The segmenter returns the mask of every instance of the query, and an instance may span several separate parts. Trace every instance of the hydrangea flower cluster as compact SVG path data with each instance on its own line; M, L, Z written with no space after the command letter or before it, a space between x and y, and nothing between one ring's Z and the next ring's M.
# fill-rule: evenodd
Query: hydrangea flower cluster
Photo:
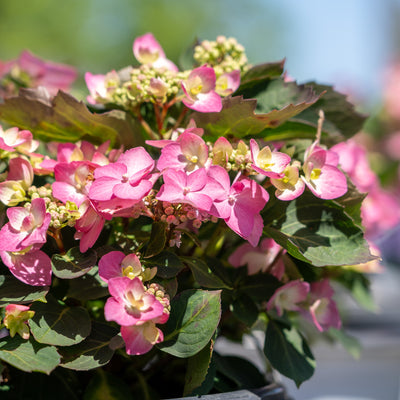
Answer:
M46 102L35 102L35 107L51 109L53 117L47 128L65 136L65 142L49 141L45 155L38 150L41 127L35 126L30 130L12 126L0 129L0 156L6 163L0 184L0 200L6 209L4 223L0 231L0 254L6 278L23 285L27 301L8 300L2 325L13 337L17 332L24 339L55 346L60 365L73 369L83 368L79 363L86 351L82 343L99 340L95 333L101 324L108 324L102 333L108 337L110 327L119 329L105 342L112 355L124 347L127 356L149 355L144 371L162 359L157 350L185 360L207 347L211 360L217 327L227 321L243 334L242 323L253 326L258 319L268 321L266 335L298 328L298 317L311 323L319 333L342 328L331 280L342 278L343 265L367 263L372 259L352 207L364 198L347 183L353 174L340 143L329 148L329 131L324 130L324 113L318 109L313 129L306 123L309 136L302 140L288 129L270 141L268 134L277 126L316 103L320 97L306 90L275 75L281 64L250 67L242 47L234 39L221 36L214 42L203 41L194 48L194 68L182 71L170 60L152 34L148 33L134 40L133 53L139 64L105 74L85 73L89 93L87 100L93 113L63 92L53 93L52 65L37 61L43 74L40 79L34 70L26 67L30 85L41 84L49 91ZM299 91L299 100L280 109L256 115L254 101L245 97L247 87L254 92L260 80L270 85L289 85ZM76 326L63 336L58 331L48 339L38 322L41 316L46 320L46 307L38 305L41 291L47 293L49 306L69 330L64 313L73 319L74 312L84 319L79 338L72 340ZM136 145L124 147L123 139L91 137L90 132L116 132L126 138L121 120L133 122ZM22 90L20 97L6 99L0 110L0 117L7 117L7 107L18 99L30 102ZM264 351L276 370L286 371L267 347ZM70 140L68 126L72 123L75 131L83 131L80 140ZM9 75L24 64L25 54L19 62L4 68ZM58 86L62 89L68 86L72 70L65 70L65 81ZM117 119L109 110L121 112L126 117ZM64 348L76 344L76 356ZM351 247L343 256L336 248ZM80 307L88 310L83 318ZM61 112L58 101L64 101Z

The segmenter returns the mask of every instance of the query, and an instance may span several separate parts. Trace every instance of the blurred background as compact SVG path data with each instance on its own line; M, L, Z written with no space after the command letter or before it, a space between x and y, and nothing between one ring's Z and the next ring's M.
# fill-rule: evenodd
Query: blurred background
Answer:
M286 58L286 69L289 76L301 83L312 81L332 85L338 90L349 94L359 109L371 115L362 142L368 147L371 164L390 194L399 202L400 124L400 64L396 63L400 56L400 0L246 0L69 0L65 1L43 0L0 0L0 60L4 61L16 58L24 48L45 59L70 64L78 68L80 77L75 88L76 94L83 99L86 95L83 76L86 71L99 74L124 67L135 62L132 52L133 38L151 31L164 48L168 58L179 64L179 57L197 38L214 40L217 35L234 36L245 48L250 63L272 62ZM384 251L383 273L373 275L372 282L374 296L379 308L379 312L364 311L350 302L345 304L348 313L347 324L349 330L364 346L361 357L357 362L343 350L319 344L316 349L317 368L315 376L298 390L289 382L285 382L294 400L348 400L352 399L399 400L400 364L400 249L400 234L396 231L400 214L389 206L384 217L376 215L378 221L386 218L377 241ZM244 351L251 355L251 346Z

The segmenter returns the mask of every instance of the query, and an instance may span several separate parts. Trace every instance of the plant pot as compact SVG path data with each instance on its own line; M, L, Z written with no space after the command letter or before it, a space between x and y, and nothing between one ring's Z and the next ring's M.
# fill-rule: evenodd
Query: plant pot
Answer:
M209 400L291 400L287 395L285 390L283 386L275 383L273 383L258 389L246 390L239 390L231 392L214 394L210 394L202 396L195 396L176 399L167 399L170 400L196 400L200 399Z

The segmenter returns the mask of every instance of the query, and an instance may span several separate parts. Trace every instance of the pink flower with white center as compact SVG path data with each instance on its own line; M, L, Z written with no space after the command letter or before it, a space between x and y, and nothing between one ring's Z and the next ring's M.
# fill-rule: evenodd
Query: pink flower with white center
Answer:
M289 201L294 199L300 196L304 192L305 186L304 181L300 178L298 165L293 164L286 167L281 178L271 178L270 180L273 186L276 188L275 195L278 199L285 201Z
M29 327L27 321L34 316L35 312L30 310L30 307L28 306L16 304L8 304L5 309L5 316L3 321L3 325L9 330L11 338L13 337L18 333L25 340L29 339L30 334Z
M147 292L141 280L138 278L131 279L127 277L116 277L108 281L108 288L112 297L108 298L104 310L106 321L114 321L123 326L140 325L147 321L155 320L163 315L164 311L164 306L156 298L153 294Z
M19 157L10 159L9 164L9 171L7 175L7 180L3 182L0 182L0 199L6 206L15 206L22 201L25 200L25 193L32 184L34 176L33 168L28 160Z
M54 171L56 180L52 185L52 193L54 197L65 203L68 201L74 202L79 207L87 198L90 186L92 182L91 178L92 176L92 172L87 164L80 162L73 162L69 163L60 163L56 165Z
M188 130L187 130L181 134L176 142L168 144L162 149L161 154L157 163L157 169L160 171L170 168L177 170L183 170L189 172L193 171L199 168L205 167L208 160L208 154L209 156L208 148L204 140L196 134Z
M99 276L106 282L113 278L125 276L131 279L138 277L139 278L146 281L152 279L155 275L157 271L157 268L149 268L143 269L140 261L136 254L132 254L126 255L122 252L118 251L111 251L102 257L99 261Z
M357 143L353 140L346 140L348 141L339 143L332 147L331 150L338 154L340 166L349 176L351 180L357 188L357 189L363 193L368 192L377 184L377 175L371 170L367 156L367 152L365 148Z
M267 310L276 309L279 316L282 316L284 310L297 311L301 310L298 304L304 302L306 299L310 289L310 285L306 282L299 280L294 280L296 281L291 281L279 288L275 292L268 302L267 305Z
M219 95L224 97L230 95L236 91L240 85L240 70L235 70L233 71L224 73L216 79L216 85L215 90Z
M13 252L15 251L0 251L0 256L3 262L14 276L22 282L32 286L47 286L51 284L52 269L50 257L42 251L37 249L38 245L34 245L29 251Z
M325 331L332 327L337 329L341 329L341 322L339 312L336 304L332 297L334 292L327 278L321 281L312 283L310 287L310 292L308 301L310 305L308 312L306 312L305 316L312 321L319 331Z
M124 153L118 158L117 162L97 168L94 172L95 179L90 188L89 193L89 199L97 201L105 201L110 200L114 197L125 199L140 201L149 193L153 186L154 180L150 173L154 168L154 161L143 147L137 147L129 150Z
M75 226L76 232L73 238L80 240L80 250L83 254L90 248L94 245L100 234L103 228L105 222L105 218L97 212L93 205L90 201L85 201L80 206L79 210L81 217L76 221Z
M191 71L187 79L181 82L182 88L186 97L181 101L189 108L201 112L219 112L222 108L222 101L220 95L215 91L216 81L216 77L214 69L212 67L202 66Z
M252 168L257 172L267 176L271 178L282 178L285 168L289 164L291 160L290 156L284 153L275 151L271 151L270 146L265 146L260 150L257 142L251 138L250 143L251 154L253 163Z
M17 252L25 249L30 246L37 244L42 244L46 242L46 235L51 219L50 213L46 212L46 205L44 199L40 198L32 199L30 209L23 207L12 207L7 209L7 214L9 222L3 226L0 232L0 251L6 251Z
M269 198L268 192L256 182L248 178L240 178L240 174L235 180L231 187L229 176L224 168L217 166L213 166L209 168L208 174L223 187L224 194L217 197L210 212L210 214L224 219L226 223L232 230L245 239L253 246L257 246L259 240L262 234L263 226L263 220L259 213L263 209Z
M133 47L133 52L136 59L142 64L148 64L157 69L163 69L170 70L176 72L179 70L174 63L167 59L165 54L160 44L151 33L147 33L138 37L134 40Z
M159 200L174 203L184 203L189 204L196 208L206 211L210 210L216 197L223 194L223 190L220 184L214 179L209 177L205 169L201 168L188 175L183 171L179 170L167 169L163 174L164 183L156 197Z
M230 256L227 260L235 267L239 267L245 265L247 265L249 276L260 272L264 273L268 272L280 280L283 276L285 268L281 255L286 252L285 250L272 239L268 238L264 238L257 247L253 247L250 243L245 243L238 247Z
M157 327L153 321L147 321L140 325L124 326L121 327L121 335L124 341L126 346L126 350L127 354L132 355L139 355L144 354L151 350L154 345L163 341L164 339L163 332Z
M11 72L14 69L24 72L29 76L29 87L35 87L44 86L50 94L52 96L56 95L57 91L60 90L68 91L71 85L77 77L77 72L75 68L67 65L43 60L37 57L28 51L24 50L20 55L18 59L9 63L7 72Z
M90 72L86 72L84 78L90 94L87 98L88 103L93 104L108 102L112 101L111 95L118 87L120 83L120 78L117 72L114 70L105 75L101 74L91 74Z
M306 158L303 166L303 170L305 174L302 178L307 186L315 196L324 199L333 199L343 196L347 191L347 182L346 177L343 172L333 165L327 164L327 159L329 155L328 151L320 148L317 148L306 153Z
M12 152L16 150L22 153L27 154L31 154L38 148L39 144L38 140L34 140L31 132L27 130L19 130L18 128L14 127L4 130L0 125L0 148L7 151Z

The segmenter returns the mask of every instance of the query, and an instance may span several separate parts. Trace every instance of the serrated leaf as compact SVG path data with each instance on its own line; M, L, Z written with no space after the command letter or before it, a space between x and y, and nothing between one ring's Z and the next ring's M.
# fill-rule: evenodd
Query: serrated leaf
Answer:
M185 396L192 394L193 395L200 394L194 391L201 386L205 379L207 375L210 364L213 351L213 343L211 342L202 349L202 350L193 356L188 359L188 361L185 378L185 384L183 394Z
M240 86L237 92L239 94L246 89L250 88L266 80L274 79L279 77L282 75L285 61L285 59L278 62L258 64L252 67L242 76Z
M181 358L187 358L196 354L209 342L217 327L219 322L221 311L221 291L214 291L196 290L195 289L183 291L171 301L171 313L164 330L164 341L158 345L161 350Z
M101 144L110 139L112 146L118 143L123 143L128 147L132 147L141 143L141 139L138 128L130 117L124 112L117 110L108 113L96 114L90 112L84 103L79 101L72 96L61 91L51 100L43 98L36 89L22 89L17 97L6 98L0 106L0 119L14 126L31 131L36 139L47 141L74 142L81 140L87 140L95 144Z
M94 322L89 336L79 344L58 349L63 358L61 366L69 369L78 370L88 370L99 367L108 363L111 359L115 351L110 347L110 343L112 340L119 332L116 328L102 323Z
M73 279L85 275L89 271L96 265L97 259L97 254L93 249L89 249L86 253L81 253L78 247L73 247L65 254L54 254L51 259L52 263L53 271L54 275L62 279Z
M370 253L368 245L364 238L362 229L355 224L353 219L345 211L344 207L333 201L323 200L315 197L307 190L301 197L289 202L280 201L272 196L263 212L264 218L264 234L272 238L294 257L316 266L360 264L375 259Z
M146 258L152 257L162 252L165 246L167 238L166 236L167 226L168 226L166 222L159 221L153 223L149 242L146 249L145 254Z
M35 342L33 338L25 340L17 336L13 338L9 337L5 338L0 341L0 359L23 371L28 372L37 371L49 374L60 362L60 356L57 352L56 348L52 346L48 346Z
M108 372L103 371L102 369L97 369L95 376L91 380L88 385L83 396L83 400L128 400L132 399L129 386L121 379L114 375Z
M157 266L157 274L160 278L169 279L175 277L184 267L183 263L177 255L169 251L162 251L162 252L153 257L143 260L143 264L150 266L148 267Z
M315 94L311 89L303 87L300 91L299 99L294 100L293 103L285 102L279 98L275 108L271 105L271 110L266 113L255 113L258 104L256 99L244 99L242 96L230 97L223 99L223 109L218 113L193 113L192 117L195 121L197 126L205 130L205 138L209 137L215 138L220 136L242 138L249 135L256 135L267 128L276 127L309 107L318 100L320 96ZM278 95L274 88L273 94Z
M214 289L217 288L223 288L232 289L227 285L216 275L213 272L204 261L198 258L192 257L181 257L182 261L189 266L197 283L201 286Z
M290 329L286 326L276 321L270 320L268 324L265 337L264 352L273 367L282 374L293 380L298 386L313 375L315 367L315 360L305 340L295 328Z
M41 301L46 302L45 297L49 290L49 287L42 287L27 285L16 279L15 277L6 275L0 275L0 307L9 304L9 303L18 304L30 303L34 301Z
M85 339L89 334L91 329L90 317L88 311L82 307L70 307L61 305L49 295L47 303L42 303L36 302L31 306L31 310L35 311L33 318L29 320L29 325L32 333L36 340L40 343L62 346L70 346L78 343Z

